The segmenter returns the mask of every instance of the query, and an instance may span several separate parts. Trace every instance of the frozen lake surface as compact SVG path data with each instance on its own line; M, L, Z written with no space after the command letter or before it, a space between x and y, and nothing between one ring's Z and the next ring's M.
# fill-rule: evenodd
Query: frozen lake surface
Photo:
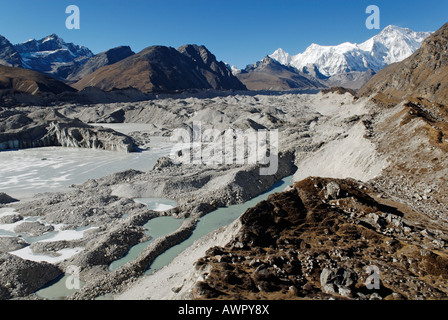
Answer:
M167 138L153 137L149 145L151 149L136 153L126 153L89 149L54 147L49 147L0 152L0 191L19 199L29 198L38 193L49 192L58 192L67 190L70 185L83 183L90 179L100 178L110 174L130 169L145 171L151 170L159 158L170 154L172 145ZM127 126L122 124L119 128Z

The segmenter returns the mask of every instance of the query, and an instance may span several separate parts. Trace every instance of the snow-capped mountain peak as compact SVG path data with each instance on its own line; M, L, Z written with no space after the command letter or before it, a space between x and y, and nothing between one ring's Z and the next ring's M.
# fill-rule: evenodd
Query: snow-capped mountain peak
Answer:
M432 32L415 32L407 28L403 28L391 25L382 30L382 32L361 44L358 46L362 50L372 52L374 57L383 61L387 64L398 62L403 60L408 57L420 47L422 43Z
M76 62L84 61L93 56L93 53L88 48L71 43L67 43L56 34L52 34L39 40L32 39L20 44L15 45L14 47L22 58L24 68L25 67L43 73L55 75L59 72L56 70L66 65L70 65Z
M415 32L407 28L390 25L385 28L377 35L360 44L347 42L334 46L323 46L313 43L302 53L292 56L280 49L279 49L269 56L283 64L292 66L300 70L307 65L315 65L323 75L328 76L355 71L365 71L372 70L376 72L382 69L388 64L401 61L408 57L420 47L422 43L432 32Z
M57 34L52 34L40 40L32 39L20 44L14 45L17 51L22 54L31 54L41 52L53 52L59 50L67 50L75 57L81 57L83 56L88 57L92 57L93 53L85 47L73 44L74 43L67 43L61 38Z
M285 65L289 65L291 62L291 55L283 50L284 49L280 48L276 50L270 57Z

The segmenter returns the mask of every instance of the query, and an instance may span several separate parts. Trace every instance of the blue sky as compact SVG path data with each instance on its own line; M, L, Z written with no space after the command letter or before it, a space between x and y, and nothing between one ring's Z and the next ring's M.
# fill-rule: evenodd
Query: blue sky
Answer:
M380 31L365 28L365 22L368 16L365 12L367 5L377 5L381 11L381 29L390 24L411 28L416 31L434 31L448 21L448 1L444 0L406 1L398 0L157 0L0 0L0 33L14 43L20 43L32 38L40 39L55 32L66 41L86 46L96 53L121 45L128 45L137 52L150 45L165 45L175 47L192 43L204 45L221 60L241 68L260 59L280 47L293 55L303 51L312 43L324 45L334 45L347 41L361 43ZM78 5L81 13L81 30L67 30L64 22L68 16L65 12L66 7L71 4Z

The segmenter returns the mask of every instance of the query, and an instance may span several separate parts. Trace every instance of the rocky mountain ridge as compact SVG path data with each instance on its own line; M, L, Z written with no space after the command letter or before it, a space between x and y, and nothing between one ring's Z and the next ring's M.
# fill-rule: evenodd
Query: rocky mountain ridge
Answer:
M65 92L75 92L75 89L51 77L38 72L26 69L2 66L0 64L0 95L13 94L15 92L28 94L34 96L38 96L51 93L54 94L59 94Z
M129 46L120 46L95 55L90 58L84 63L76 68L70 73L66 79L67 81L74 82L78 81L102 67L113 64L122 60L136 53L134 53Z
M268 56L261 61L247 67L236 74L236 77L250 90L281 90L304 89L319 89L326 86L313 76L308 73L303 73L292 67L285 66Z
M32 39L20 44L14 46L16 50L20 55L22 60L22 65L26 68L46 74L60 80L64 80L70 74L72 69L84 63L94 55L88 48L71 43L67 43L61 38L55 34L51 35L39 40Z
M110 66L106 66L97 70L73 85L78 90L91 86L97 87L103 90L121 89L132 87L144 92L173 92L191 89L243 90L247 89L227 68L224 63L217 61L215 56L208 51L204 46L188 45L181 47L177 50L171 47L159 46L148 47L140 52Z
M22 60L19 53L16 50L12 44L4 37L0 35L0 65L3 65L13 67L22 67Z

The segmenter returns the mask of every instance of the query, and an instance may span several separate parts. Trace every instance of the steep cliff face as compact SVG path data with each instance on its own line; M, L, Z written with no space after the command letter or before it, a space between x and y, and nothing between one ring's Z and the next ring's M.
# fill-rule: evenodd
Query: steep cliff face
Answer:
M443 233L430 231L421 226L410 211L381 203L370 195L369 187L354 180L343 180L311 177L297 183L287 191L272 195L265 201L246 211L241 217L241 229L226 246L210 248L206 256L197 262L197 268L204 280L198 282L192 292L192 297L198 299L327 299L331 297L341 299L416 299L422 296L428 299L442 299L447 297L448 287L448 251L443 244L447 237Z
M109 129L92 127L77 120L72 120L65 117L58 112L53 110L48 110L41 109L31 112L6 110L0 112L0 150L20 149L51 146L55 146L102 149L112 151L133 152L136 148L132 139L127 136Z
M204 46L192 45L184 45L177 49L180 53L189 58L195 64L197 64L197 68L202 75L213 89L224 90L246 90L246 88L232 73L223 62L217 60L215 56Z
M20 55L15 49L13 45L4 37L0 35L0 65L3 65L13 67L22 67L22 60Z

